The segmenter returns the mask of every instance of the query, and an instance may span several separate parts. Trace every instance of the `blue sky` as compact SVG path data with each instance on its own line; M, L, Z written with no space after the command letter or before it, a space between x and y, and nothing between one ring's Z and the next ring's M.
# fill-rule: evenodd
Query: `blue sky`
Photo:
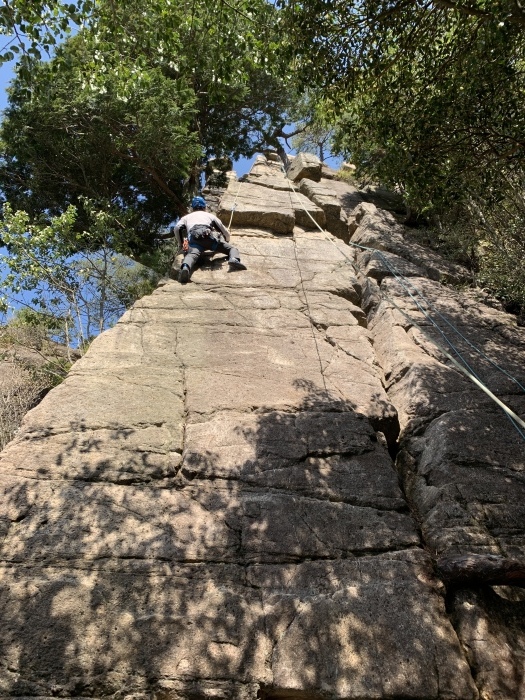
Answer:
M13 76L13 66L15 61L10 62L0 66L0 110L4 110L7 105L7 95L6 90L10 81Z

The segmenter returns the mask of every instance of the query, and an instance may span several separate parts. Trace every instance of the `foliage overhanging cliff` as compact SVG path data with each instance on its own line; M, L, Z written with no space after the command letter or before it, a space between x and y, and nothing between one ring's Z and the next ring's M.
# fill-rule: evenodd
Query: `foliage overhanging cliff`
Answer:
M36 217L62 214L70 204L76 205L79 233L89 226L85 203L111 214L115 249L138 254L150 248L159 229L185 210L188 195L198 187L200 175L210 157L249 155L265 146L277 146L286 126L299 120L306 129L329 123L336 128L332 150L352 158L360 175L400 189L415 220L434 224L433 236L468 258L481 281L507 301L523 305L523 281L517 271L524 252L524 76L523 10L511 0L425 3L414 0L326 0L231 2L149 0L123 4L110 1L38 4L16 0L0 19L6 30L17 28L19 41L3 53L9 59L26 34L25 48L2 128L2 162L0 184L6 199ZM79 33L61 44L51 61L41 62L39 52L63 34L72 19L82 24Z

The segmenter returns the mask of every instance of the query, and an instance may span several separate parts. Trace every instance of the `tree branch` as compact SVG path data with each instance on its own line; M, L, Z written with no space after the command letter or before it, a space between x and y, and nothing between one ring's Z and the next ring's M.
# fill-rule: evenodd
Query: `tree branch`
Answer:
M122 152L115 148L112 148L113 152L122 158L137 163L138 167L152 179L164 193L168 196L170 200L174 202L176 209L176 213L181 216L187 213L187 209L185 205L171 189L161 176L158 173L155 168L149 165L138 157L136 153L131 154Z
M492 14L477 8L467 7L460 5L456 2L451 0L435 0L435 5L447 9L452 9L469 16L474 16L483 18L487 18L493 16Z
M286 141L294 136L304 132L311 124L310 122L292 132L287 134L281 129L275 131L274 133L275 137L282 138Z
M496 19L492 13L469 6L465 6L458 3L454 0L435 0L435 6L455 10L465 15L478 17L484 19ZM517 12L513 12L506 17L509 21L518 24L525 25L525 15L522 8L518 2L515 2Z

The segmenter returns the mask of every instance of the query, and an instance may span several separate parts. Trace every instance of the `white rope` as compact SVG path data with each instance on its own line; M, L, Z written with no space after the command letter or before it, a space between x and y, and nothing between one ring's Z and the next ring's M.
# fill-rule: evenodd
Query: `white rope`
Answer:
M525 422L493 393L470 366L452 342L429 315L421 306L410 292L402 281L405 277L390 264L379 250L349 241L349 245L376 254L389 272L396 278L424 315L441 334L449 345L465 365L462 365L444 348L429 335L424 329L380 289L381 295L403 314L414 325L419 329L422 334L440 350L454 365L458 369L489 396L506 414L521 437L525 440L525 435L518 426L525 430ZM520 388L525 389L518 380L492 360L480 349L463 336L448 320L444 319L449 326L461 337L479 354L486 359L495 367L516 383ZM301 203L293 184L289 181L290 188L297 198L300 205L321 233L329 236L328 240L352 263L348 257L337 247L330 234L320 226L307 209ZM429 308L433 310L432 305L415 286L411 285L425 302ZM283 171L286 176L283 166Z
M478 347L467 338L437 309L432 305L415 285L414 285L395 268L395 266L385 260L383 260L386 267L391 271L393 275L405 289L410 296L421 311L443 336L449 345L450 342L444 333L430 316L424 310L408 289L410 286L415 292L424 302L431 311L441 318L443 322L475 351L495 368L504 374L525 392L525 387L512 375L490 358L482 349ZM384 258L380 251L374 249L380 258ZM358 247L358 244L350 244ZM462 362L468 363L462 358Z
M417 327L419 331L443 353L454 365L454 366L472 381L481 389L499 406L500 406L511 419L525 430L525 422L495 395L477 376L477 375L462 365L444 348L438 343L425 331L423 327L410 317L408 313L402 309L391 299L385 296L385 298L413 324ZM525 439L525 434L518 429L519 434Z
M310 326L319 362L320 370L325 392L328 393L328 389L324 373L322 359L317 340L316 332L313 320L307 293L304 284L302 273L297 254L297 244L295 239L293 236L294 253L300 279L301 287L308 311L308 318L310 322Z
M306 290L305 291L304 282L297 255L296 241L293 240L296 263L298 268L301 286L304 298L307 306L311 330L317 354L320 367L320 371L325 391L328 391L326 380L323 370L323 366L321 356L318 345L313 321L312 320L311 311ZM228 227L230 229L236 205L236 201L240 191L242 182L239 179L239 185L231 211L230 223Z
M233 205L231 211L230 221L228 226L228 230L230 230L233 218L233 215L236 208L236 203L241 187L241 182L239 179L239 186L236 195L235 194Z

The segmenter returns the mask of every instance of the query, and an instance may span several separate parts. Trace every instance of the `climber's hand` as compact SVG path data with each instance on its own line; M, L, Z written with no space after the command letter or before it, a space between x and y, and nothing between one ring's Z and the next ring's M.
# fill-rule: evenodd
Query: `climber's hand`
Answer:
M187 252L189 250L189 246L188 239L184 239L183 241L182 248L184 252Z

